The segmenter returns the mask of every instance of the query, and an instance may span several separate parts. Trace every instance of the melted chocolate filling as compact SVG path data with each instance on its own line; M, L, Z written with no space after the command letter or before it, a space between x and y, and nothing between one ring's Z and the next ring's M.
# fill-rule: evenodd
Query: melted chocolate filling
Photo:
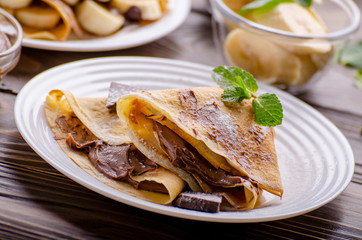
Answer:
M231 187L241 183L245 181L244 177L232 175L222 169L217 169L202 156L198 153L196 149L180 137L177 134L167 127L155 121L154 122L154 128L158 135L160 142L162 148L167 152L169 159L174 166L179 167L188 172L196 175L211 186L227 187L227 186Z
M61 116L56 119L56 123L62 131L69 134L66 140L67 144L73 149L87 153L90 160L97 169L100 172L110 178L127 182L135 188L155 192L168 194L167 190L163 185L153 181L148 181L138 182L132 179L131 176L138 176L149 171L151 171L157 168L157 164L151 161L138 150L131 148L131 144L125 144L113 146L107 144L101 140L97 139L80 121L77 117L74 116L67 120L64 116Z

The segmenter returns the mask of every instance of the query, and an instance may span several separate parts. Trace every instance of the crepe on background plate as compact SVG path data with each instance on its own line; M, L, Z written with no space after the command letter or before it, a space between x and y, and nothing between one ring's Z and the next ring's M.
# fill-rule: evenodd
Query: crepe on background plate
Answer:
M45 107L45 112L47 121L58 143L64 152L78 165L89 174L104 183L122 192L142 199L161 204L170 204L183 189L185 184L178 176L152 162L139 152L134 146L129 138L126 134L126 126L122 124L116 113L110 113L106 106L107 98L76 98L69 92L57 90L52 90L46 98ZM108 160L102 161L100 156L112 157L112 155L120 156L116 154L126 154L129 161L134 161L131 167L126 164ZM137 170L132 171L132 166L138 166L141 170ZM150 184L153 191L147 191L141 189L150 189ZM110 153L111 149L115 147L116 151ZM138 174L133 175L131 174L138 171ZM120 169L119 164L125 168ZM94 147L89 150L90 145ZM91 155L96 156L91 159Z
M255 123L252 105L250 100L239 103L225 103L221 101L222 88L212 87L199 87L201 88L160 90L152 91L142 91L121 97L117 103L117 114L127 123L129 136L139 150L149 158L164 167L176 173L187 182L191 190L217 194L223 196L222 210L248 210L259 206L262 189L281 197L283 191L274 143L274 128L261 126Z
M57 25L50 29L41 29L29 26L22 24L23 29L25 38L35 39L58 40L62 41L66 40L73 30L75 35L79 38L83 38L86 34L79 25L71 7L66 4L60 0L42 0L27 7L36 7L40 6L45 9L52 9L58 13L60 17L60 21Z

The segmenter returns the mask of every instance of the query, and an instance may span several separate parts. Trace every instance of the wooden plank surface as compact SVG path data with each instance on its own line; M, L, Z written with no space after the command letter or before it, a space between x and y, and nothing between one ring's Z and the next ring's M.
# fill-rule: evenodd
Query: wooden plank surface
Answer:
M360 132L362 120L362 92L353 87L352 70L335 66L313 89L299 97L320 111L340 129L350 142L355 155L356 165L352 181L344 192L331 202L316 210L300 216L278 221L250 224L226 224L192 221L165 216L145 211L111 200L81 186L58 172L36 154L21 137L14 122L13 109L16 96L8 93L0 93L0 239L151 239L241 239L299 239L303 238L326 239L362 239L362 138ZM215 48L212 37L211 20L206 8L206 1L193 1L193 10L183 25L171 34L157 41L143 46L125 50L93 53L58 52L23 48L21 59L16 68L2 80L1 87L18 92L24 84L38 73L60 64L81 59L105 56L151 56L172 58L215 66L223 63ZM354 36L354 40L362 39L362 29ZM362 0L357 1L362 10Z

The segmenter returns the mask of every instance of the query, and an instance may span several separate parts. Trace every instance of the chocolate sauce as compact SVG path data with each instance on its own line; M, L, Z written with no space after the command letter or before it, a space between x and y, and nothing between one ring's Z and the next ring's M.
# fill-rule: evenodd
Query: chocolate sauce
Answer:
M177 166L190 173L195 174L204 181L209 184L213 186L231 187L242 183L246 180L240 176L236 176L229 173L222 169L217 169L202 156L198 152L196 149L180 137L177 134L167 127L155 121L154 122L154 128L157 134L160 141L161 147L167 152L169 159L173 165Z
M63 132L68 133L67 143L73 150L82 151L88 154L89 159L99 172L112 179L119 180L126 182L138 189L167 194L169 192L162 184L152 181L137 182L130 177L137 176L156 169L158 165L150 160L145 156L136 148L132 148L131 144L113 145L109 145L101 140L96 138L80 121L77 117L73 116L68 119L64 116L61 116L56 119L56 123Z

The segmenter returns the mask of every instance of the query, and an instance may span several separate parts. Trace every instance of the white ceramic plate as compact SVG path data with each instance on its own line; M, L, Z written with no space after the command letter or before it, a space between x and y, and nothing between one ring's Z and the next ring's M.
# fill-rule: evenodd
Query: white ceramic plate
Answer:
M130 25L124 28L112 35L105 37L83 40L54 41L34 39L23 39L23 46L40 49L63 51L86 52L90 52L114 50L124 49L139 46L153 41L163 37L174 30L181 25L188 15L191 7L191 0L169 0L168 6L170 11L161 19L145 26L139 26L136 24Z
M65 64L46 71L35 77L26 84L17 97L15 107L15 116L17 127L24 138L33 149L45 160L61 172L75 181L101 194L121 202L143 209L167 215L190 219L219 222L257 222L274 220L286 218L309 212L329 202L342 192L350 181L353 173L354 163L352 151L348 142L338 129L329 121L318 112L306 104L294 97L273 87L260 84L260 92L266 91L276 93L281 100L284 110L284 120L281 126L276 127L276 146L284 190L283 200L266 193L266 200L263 207L245 212L233 212L207 213L154 204L122 193L100 182L86 173L64 154L54 139L54 136L47 124L44 114L44 101L48 92L53 89L71 90L77 97L106 96L111 81L113 81L148 89L176 88L215 85L210 76L212 68L208 66L168 59L139 57L109 57L84 60Z

